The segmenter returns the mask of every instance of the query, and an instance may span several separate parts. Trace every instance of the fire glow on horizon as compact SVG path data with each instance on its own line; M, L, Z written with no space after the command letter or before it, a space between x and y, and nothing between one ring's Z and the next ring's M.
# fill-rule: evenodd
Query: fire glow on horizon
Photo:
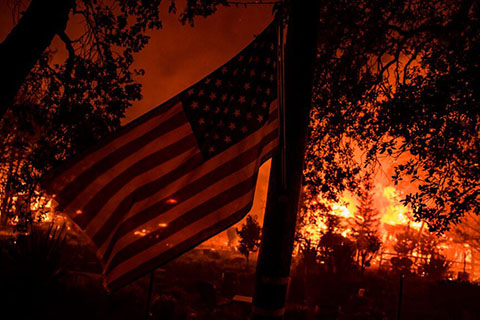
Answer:
M400 225L408 226L416 230L420 230L422 226L422 222L418 222L414 220L408 208L401 203L401 192L392 186L383 186L378 183L373 194L375 209L379 212L380 226L379 232L381 237L386 231L385 226L389 225L393 226ZM357 209L358 201L348 193L339 203L334 203L330 204L331 209L330 213L341 218L345 225L341 234L345 237L351 236L352 230L350 225L355 216ZM314 242L318 242L322 231L326 230L327 226L323 220L318 219L316 224L307 226L306 232ZM311 212L310 214L322 216L315 212Z

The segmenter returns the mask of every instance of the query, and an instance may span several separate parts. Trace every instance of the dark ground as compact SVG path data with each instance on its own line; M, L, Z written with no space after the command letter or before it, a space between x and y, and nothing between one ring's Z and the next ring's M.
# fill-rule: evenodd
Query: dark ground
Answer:
M32 254L32 245L21 245L22 250L14 250L5 238L0 244L0 282L1 290L0 303L2 319L144 319L149 276L144 277L119 291L109 294L103 290L99 277L93 272L98 271L93 255L85 249L81 249L72 241L62 247L63 255L37 249L41 254ZM239 255L230 251L215 251L207 249L196 249L169 263L155 272L155 277L150 319L178 320L197 319L248 319L250 303L234 301L234 295L252 296L254 284L254 267L245 268L245 260ZM302 273L303 268L296 264L292 268L292 275L286 319L396 319L398 298L399 276L388 272L368 272L363 279L357 275L330 275L319 271L311 273L306 280ZM451 281L430 281L409 274L405 279L401 319L463 320L480 319L480 286L471 283Z

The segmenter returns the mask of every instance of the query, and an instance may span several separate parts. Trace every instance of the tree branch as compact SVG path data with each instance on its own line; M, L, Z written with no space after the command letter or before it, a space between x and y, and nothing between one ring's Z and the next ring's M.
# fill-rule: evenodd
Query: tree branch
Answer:
M63 29L61 32L57 33L59 37L64 43L66 48L68 52L68 57L66 63L66 73L69 78L73 69L73 64L75 56L75 50L72 44L71 40L65 32Z

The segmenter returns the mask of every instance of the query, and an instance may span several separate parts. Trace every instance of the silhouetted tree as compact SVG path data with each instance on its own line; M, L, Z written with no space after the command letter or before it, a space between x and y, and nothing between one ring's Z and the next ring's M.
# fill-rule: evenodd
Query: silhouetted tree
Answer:
M340 276L345 276L351 269L354 260L355 246L351 240L341 234L343 227L341 221L341 217L335 215L329 212L326 217L326 228L322 233L318 246L318 256L320 261L326 266L327 272Z
M430 256L427 260L423 262L421 266L421 270L428 279L433 280L441 280L445 278L450 267L451 263L447 260L445 256L440 254L437 252Z
M371 260L373 259L380 248L381 244L381 241L378 235L378 230L380 223L380 219L379 212L374 208L373 193L373 186L370 178L368 175L364 180L361 190L359 192L357 211L354 216L352 224L353 232L353 236L355 240L355 244L357 260L360 266L361 275L363 276L365 267L370 265Z
M32 0L22 16L19 22L0 45L0 69L2 72L0 75L0 86L2 89L0 92L0 119L2 119L7 109L13 104L15 96L24 82L27 76L50 44L54 37L58 34L63 34L71 11L75 4L75 0Z
M431 233L427 231L422 233L419 238L416 250L420 261L415 261L415 265L416 264L420 273L426 277L432 280L439 280L444 278L451 264L447 260L445 256L441 254L439 249L440 239L436 235Z
M419 258L423 260L428 260L429 257L438 253L438 247L440 243L440 239L434 234L420 230L421 233L417 236L418 238L418 242L416 247L416 251Z
M319 250L319 241L323 232L318 226L324 222L326 214L332 209L325 202L319 201L315 201L310 198L314 194L307 192L303 192L302 206L297 218L295 237L295 245L300 254L304 274L309 275L317 266L317 261Z
M248 215L245 224L243 224L241 229L236 231L240 238L240 240L237 248L241 254L245 256L246 260L246 266L248 269L249 263L249 259L250 253L258 250L260 244L261 234L261 227L257 221L257 217L255 216Z
M0 46L0 62L2 71L0 82L5 89L0 92L1 113L0 134L4 140L2 147L2 176L1 193L2 225L11 216L19 217L17 201L19 195L34 203L40 198L35 189L44 173L64 160L80 152L120 126L120 121L131 102L141 98L141 85L133 80L134 76L143 74L142 70L133 70L133 54L141 50L149 40L145 30L160 27L158 8L159 1L144 2L140 1L119 2L116 7L88 0L82 1L32 0L18 23ZM48 47L52 39L57 36L64 43L68 56L64 63L56 64L52 62L54 54ZM70 17L83 23L84 33L74 38L68 35L65 27ZM32 220L31 214L25 214L19 225ZM5 110L13 103L14 107L4 114Z
M404 274L412 272L412 268L413 262L411 257L418 244L418 234L408 226L402 226L402 231L395 234L395 242L392 248L396 251L397 256L391 258L390 261L392 263L393 271L398 272Z
M108 2L85 0L31 0L24 12L22 0L14 0L19 10L13 14L21 13L18 23L0 45L0 88L0 120L15 101L15 97L34 67L42 58L54 38L58 37L65 45L68 56L66 63L61 66L50 66L52 72L63 82L71 77L77 77L82 73L94 73L100 79L106 76L122 85L117 88L113 87L106 91L98 88L98 95L103 94L112 95L125 94L122 90L138 90L133 87L129 89L124 87L132 82L131 75L136 73L131 68L134 53L138 52L147 44L149 37L146 33L147 29L160 29L159 8L161 0L143 1L123 1L115 0ZM193 24L195 16L207 16L214 13L218 5L230 5L225 1L193 1L189 0L180 16L180 22ZM74 39L66 33L67 25L70 20L83 24L84 33ZM168 12L177 12L175 1L171 0ZM118 111L123 114L121 105L117 105ZM94 86L99 84L90 83Z
M309 248L318 246L318 242L322 234L322 230L318 226L325 223L332 208L327 202L315 197L315 194L309 191L307 186L302 195L301 206L297 217L295 239L296 245L301 249L302 247ZM307 240L310 243L306 243Z
M318 249L319 244L309 238L303 238L301 242L298 243L299 247L299 251L301 255L301 260L304 274L308 277L310 275L317 265L317 260L319 252L319 247Z
M303 204L297 219L297 226L295 238L295 242L298 249L301 254L304 270L307 274L317 266L317 261L324 265L326 271L333 274L342 275L349 271L352 266L355 249L354 243L343 235L347 230L348 225L345 218L334 214L332 205L327 201L317 197L314 193L309 191L307 186L304 191L303 198Z
M352 268L354 260L354 254L355 250L352 241L338 233L326 232L320 240L319 249L319 259L327 266L327 272L341 276L345 276Z

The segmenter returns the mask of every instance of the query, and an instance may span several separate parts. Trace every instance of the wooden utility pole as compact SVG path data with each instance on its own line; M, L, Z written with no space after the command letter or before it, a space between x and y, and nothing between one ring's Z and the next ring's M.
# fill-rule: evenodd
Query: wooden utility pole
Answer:
M292 0L289 4L289 18L285 52L285 79L284 83L285 101L284 123L285 141L280 143L286 149L272 159L272 163L267 203L262 235L262 241L257 264L256 281L252 312L254 320L275 319L283 319L284 315L294 238L297 214L302 184L304 158L312 93L312 84L314 60L316 48L320 6L320 1L316 0L296 1Z

